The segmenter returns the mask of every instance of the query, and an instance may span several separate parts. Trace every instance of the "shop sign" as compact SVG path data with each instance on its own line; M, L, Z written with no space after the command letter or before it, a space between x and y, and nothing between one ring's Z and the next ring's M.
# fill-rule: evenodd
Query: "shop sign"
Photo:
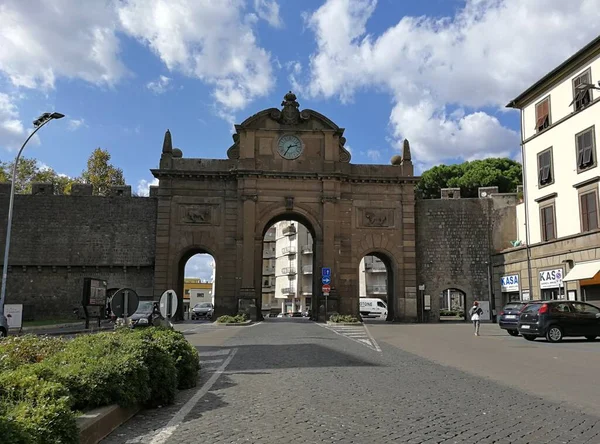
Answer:
M501 292L519 292L519 275L510 275L508 276L504 276L500 278L501 282Z
M562 287L563 283L562 279L563 277L563 269L555 269L553 270L548 270L539 272L540 278L540 289L548 289Z

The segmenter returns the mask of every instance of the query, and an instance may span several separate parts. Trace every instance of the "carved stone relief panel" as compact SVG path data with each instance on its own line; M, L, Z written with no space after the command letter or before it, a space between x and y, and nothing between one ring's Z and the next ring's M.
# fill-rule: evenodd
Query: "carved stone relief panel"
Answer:
M356 217L357 215L356 224L357 228L395 228L394 213L394 209L390 208L357 208Z
M200 204L196 205L180 205L179 207L180 223L198 225L219 225L218 206L209 204Z

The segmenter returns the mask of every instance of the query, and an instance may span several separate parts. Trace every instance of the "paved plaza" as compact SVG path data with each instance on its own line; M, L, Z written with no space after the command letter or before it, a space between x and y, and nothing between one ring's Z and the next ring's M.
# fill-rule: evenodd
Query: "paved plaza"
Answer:
M105 444L128 443L410 443L600 443L600 393L594 380L600 369L600 342L590 343L574 340L559 344L550 344L540 340L533 343L509 336L495 325L482 325L482 336L474 337L468 324L411 325L369 324L349 329L327 326L302 319L267 320L248 327L221 327L210 324L185 323L177 326L200 352L202 367L197 388L181 392L175 405L143 411L104 440Z

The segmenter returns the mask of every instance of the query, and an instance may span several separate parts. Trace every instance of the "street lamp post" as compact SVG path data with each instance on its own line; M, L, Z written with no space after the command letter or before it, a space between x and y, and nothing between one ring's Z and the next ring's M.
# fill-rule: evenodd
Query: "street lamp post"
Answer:
M4 315L4 310L6 291L6 286L8 267L9 250L10 244L13 208L15 191L16 173L19 159L23 150L28 142L39 129L52 120L56 119L60 119L64 117L64 115L55 111L54 113L44 113L33 122L35 129L27 138L18 152L14 162L12 174L11 189L8 214L4 257L0 298L0 315Z

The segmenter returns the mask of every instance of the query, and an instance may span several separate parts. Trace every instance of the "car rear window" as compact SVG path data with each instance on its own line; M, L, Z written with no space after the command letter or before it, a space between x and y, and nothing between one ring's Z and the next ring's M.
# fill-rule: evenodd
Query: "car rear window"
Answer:
M507 304L504 308L503 310L520 310L523 305L524 304L517 303L513 303L515 304Z
M540 307L541 307L541 304L537 303L535 304L530 304L526 306L522 313L536 313L538 312Z

